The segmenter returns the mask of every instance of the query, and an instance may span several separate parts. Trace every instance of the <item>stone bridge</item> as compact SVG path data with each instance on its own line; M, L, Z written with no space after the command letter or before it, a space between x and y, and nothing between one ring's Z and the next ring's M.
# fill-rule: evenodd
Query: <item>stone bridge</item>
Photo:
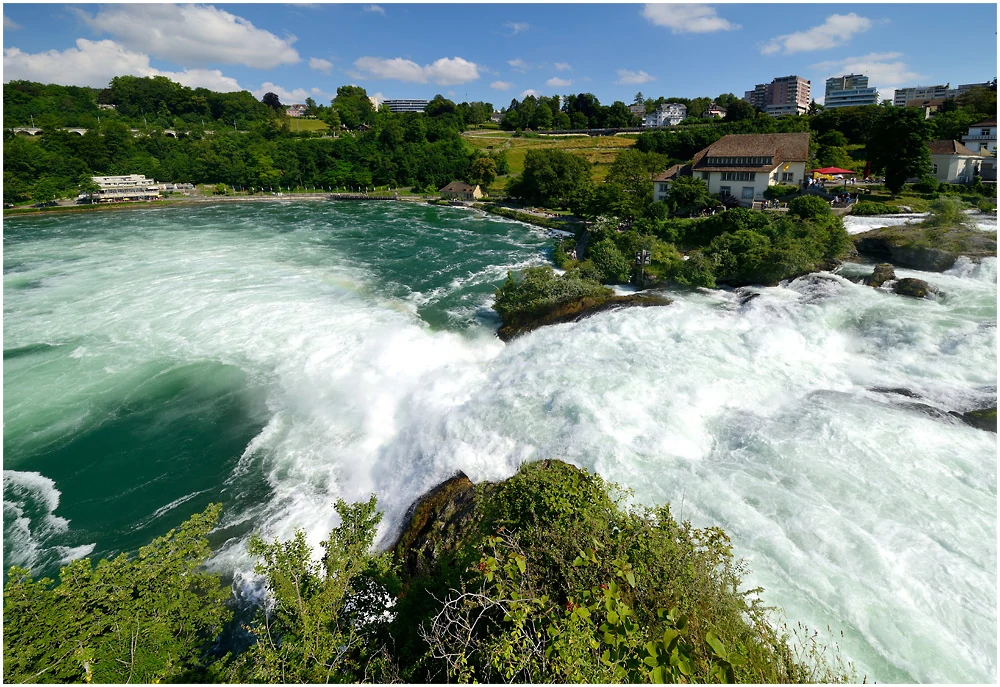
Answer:
M45 131L39 127L14 127L10 129L15 135L37 136ZM87 133L88 129L84 128L60 128L60 130L71 132L82 136ZM177 138L179 133L188 134L191 132L179 132L173 129L165 129L161 131L165 136ZM144 135L137 129L131 129L133 136L139 136ZM215 132L205 131L205 135L210 135Z

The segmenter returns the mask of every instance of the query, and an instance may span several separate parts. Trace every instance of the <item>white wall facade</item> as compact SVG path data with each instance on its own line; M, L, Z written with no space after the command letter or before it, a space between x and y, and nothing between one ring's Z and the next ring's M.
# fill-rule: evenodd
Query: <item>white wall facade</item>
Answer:
M940 183L971 183L975 172L982 162L982 158L956 155L937 155L931 154L932 174Z
M968 134L963 137L962 141L965 146L974 152L983 152L996 153L997 147L997 125L991 126L974 126L970 127Z

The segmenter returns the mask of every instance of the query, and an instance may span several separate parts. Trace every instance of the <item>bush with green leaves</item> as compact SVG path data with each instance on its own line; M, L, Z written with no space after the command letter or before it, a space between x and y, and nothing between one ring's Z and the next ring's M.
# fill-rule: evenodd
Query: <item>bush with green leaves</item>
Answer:
M220 584L219 576L200 569L210 553L207 535L217 521L221 508L217 503L141 549L133 559L124 553L93 566L87 557L61 568L58 586L50 579L34 580L28 570L12 566L4 592L3 662L5 682L82 682L113 683L194 682L203 678L208 648L232 616L225 604L231 592Z
M335 505L341 521L322 544L322 556L317 562L302 530L297 530L292 540L267 542L255 535L249 543L249 553L259 559L254 571L265 578L270 603L259 609L248 628L255 641L224 670L226 681L278 683L383 682L392 675L393 664L382 642L392 601L400 586L388 553L374 554L371 550L380 516L374 495L366 502L348 504L340 498Z
M789 211L793 214L805 219L814 219L831 215L832 213L829 203L817 196L810 195L794 198L789 204Z
M763 191L763 196L768 199L772 199L783 198L798 193L800 189L795 185L776 184L776 185L769 186Z
M674 518L668 506L646 509L623 506L628 494L598 477L558 461L525 464L512 478L481 494L475 514L480 524L471 573L460 588L452 591L424 626L423 634L434 660L443 666L446 679L462 682L603 683L642 682L763 682L849 681L853 674L821 657L807 662L790 647L786 633L775 629L775 615L755 598L759 590L741 591L741 565L734 559L728 537L718 528L697 529Z
M870 216L890 214L897 214L903 211L898 206L891 204L872 201L860 201L851 207L851 214L859 216Z
M597 283L584 279L576 271L557 276L550 266L528 267L516 276L512 273L508 273L507 280L501 288L497 290L493 307L507 326L519 326L550 311L557 306L582 298L589 298L597 302L605 301L613 295L612 290Z

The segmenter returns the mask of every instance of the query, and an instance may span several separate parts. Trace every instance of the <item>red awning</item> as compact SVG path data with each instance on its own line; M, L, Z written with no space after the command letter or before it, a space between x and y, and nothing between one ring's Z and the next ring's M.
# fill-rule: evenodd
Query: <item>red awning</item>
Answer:
M826 168L814 169L810 171L814 173L831 174L849 174L853 175L857 173L855 171L834 167L828 167Z

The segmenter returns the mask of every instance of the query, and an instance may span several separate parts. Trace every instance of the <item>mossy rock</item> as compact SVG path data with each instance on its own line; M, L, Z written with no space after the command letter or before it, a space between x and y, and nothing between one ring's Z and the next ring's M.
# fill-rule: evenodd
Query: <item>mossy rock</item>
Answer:
M879 263L874 269L872 274L864 281L867 285L878 288L882 286L885 282L895 280L896 276L892 265L888 263Z
M996 433L997 431L997 406L993 407L965 412L960 417L968 424L979 429Z
M926 281L914 278L903 278L896 282L893 288L894 293L901 295L919 298L927 298L933 294L937 294L937 289L930 285Z
M516 326L512 325L502 326L498 331L498 337L505 342L543 326L578 321L598 313L628 307L644 307L669 305L672 300L662 297L643 294L605 298L587 296L561 303L542 314Z
M877 228L851 237L860 255L886 261L895 265L926 271L940 272L951 268L961 255L973 258L993 257L997 255L996 237L974 228L961 226L946 228L934 228L917 225L902 225L898 226Z

